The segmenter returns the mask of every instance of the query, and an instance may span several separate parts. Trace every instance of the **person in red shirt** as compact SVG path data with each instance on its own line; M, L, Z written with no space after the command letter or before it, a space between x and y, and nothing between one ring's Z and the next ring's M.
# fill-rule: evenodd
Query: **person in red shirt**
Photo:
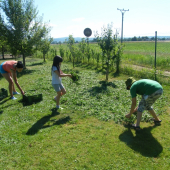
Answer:
M23 63L20 61L16 61L10 60L12 61L7 61L3 62L0 66L0 72L5 79L9 82L9 90L11 97L11 99L16 100L14 99L18 99L13 96L15 94L19 94L15 89L13 81L14 78L15 83L20 91L21 91L21 94L24 95L24 92L20 86L17 80L17 72L15 71L22 72L23 68Z

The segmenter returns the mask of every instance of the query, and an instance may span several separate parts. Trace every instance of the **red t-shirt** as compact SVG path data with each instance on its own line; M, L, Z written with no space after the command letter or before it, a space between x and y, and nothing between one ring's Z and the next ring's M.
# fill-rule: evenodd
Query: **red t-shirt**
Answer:
M16 62L18 61L12 61L14 60L10 61L7 61L2 65L3 69L9 73L11 72L11 69L15 71L17 70L15 69L14 68L14 64L18 63Z

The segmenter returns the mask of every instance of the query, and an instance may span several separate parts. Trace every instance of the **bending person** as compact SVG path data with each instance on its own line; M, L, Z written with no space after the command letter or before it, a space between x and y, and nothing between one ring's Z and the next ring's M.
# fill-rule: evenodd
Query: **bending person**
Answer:
M15 71L21 72L23 69L23 63L20 61L16 61L10 60L12 61L7 61L3 62L0 66L0 72L4 78L8 81L9 85L9 92L12 100L18 99L13 96L15 94L19 94L15 89L13 81L14 78L15 83L20 91L21 91L21 94L24 95L24 92L20 86L17 80L17 72ZM12 78L13 76L13 80Z
M133 77L129 77L126 81L125 83L128 91L129 89L132 98L132 102L130 112L129 114L126 114L126 118L130 118L132 114L133 113L137 111L137 120L136 124L133 124L132 127L136 130L140 130L140 123L143 111L146 110L148 110L151 115L153 116L155 125L159 125L161 121L157 116L155 112L152 107L152 106L158 98L162 95L163 91L163 89L161 85L156 81L147 79L143 79L136 81ZM138 107L136 107L136 98L137 94L142 95L142 98L140 102L139 103Z

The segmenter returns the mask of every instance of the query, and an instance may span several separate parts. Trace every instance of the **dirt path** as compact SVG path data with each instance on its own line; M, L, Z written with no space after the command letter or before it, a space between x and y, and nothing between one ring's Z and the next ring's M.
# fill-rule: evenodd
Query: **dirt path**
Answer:
M137 65L126 64L122 64L127 67L129 66L133 68L135 70L140 70L144 69L148 70L148 72L154 71L150 68L149 68ZM170 77L170 71L161 71L161 76L162 75L168 77ZM159 73L160 75L159 71L160 73L160 70L157 70L158 75Z

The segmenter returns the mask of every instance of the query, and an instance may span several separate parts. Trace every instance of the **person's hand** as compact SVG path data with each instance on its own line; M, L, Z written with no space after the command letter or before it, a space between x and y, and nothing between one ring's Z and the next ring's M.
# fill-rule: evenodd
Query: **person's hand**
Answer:
M130 118L131 116L130 112L129 114L126 114L125 116L126 118Z
M72 75L71 74L67 75L71 78L72 78Z
M136 107L133 112L133 113L137 112L138 107Z

